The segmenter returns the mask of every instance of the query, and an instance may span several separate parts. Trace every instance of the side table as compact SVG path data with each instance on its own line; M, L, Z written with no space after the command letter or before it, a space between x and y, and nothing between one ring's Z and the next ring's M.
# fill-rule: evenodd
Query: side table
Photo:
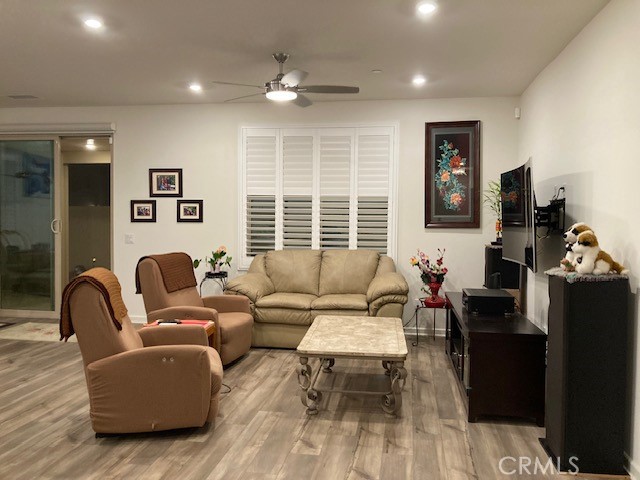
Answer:
M416 305L415 314L416 341L415 345L419 344L418 325L418 314L421 309L433 309L433 338L435 341L436 317L436 313L438 309L444 309L446 317L446 310L451 307L446 299L438 296L436 299L432 299L432 297L419 298L420 304Z
M215 349L215 343L216 325L213 321L203 320L185 319L181 321L180 319L181 323L175 325L199 325L204 328L208 338L209 346ZM148 324L144 324L142 328L149 327L155 327L160 326L157 320L153 322Z
M205 276L200 283L199 288L199 292L202 297L202 286L207 280L211 279L220 285L223 291L224 292L228 279L228 271L213 272L209 271L205 273Z

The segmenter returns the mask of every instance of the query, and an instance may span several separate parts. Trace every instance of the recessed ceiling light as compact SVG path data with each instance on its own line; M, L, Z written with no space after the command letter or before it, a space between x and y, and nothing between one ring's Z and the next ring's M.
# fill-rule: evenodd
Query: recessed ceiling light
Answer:
M375 69L371 70L371 73L375 74L379 74L382 73L382 70L378 69Z
M193 83L189 84L189 89L194 92L198 92L198 93L202 91L202 87L200 84L196 83Z
M100 19L96 18L89 18L84 21L85 26L92 29L99 29L103 27L103 23Z
M422 75L415 75L412 80L412 82L414 86L419 87L425 85L426 81L426 78Z
M416 8L418 14L423 16L432 14L437 8L437 6L434 2L428 1L424 2L419 2Z

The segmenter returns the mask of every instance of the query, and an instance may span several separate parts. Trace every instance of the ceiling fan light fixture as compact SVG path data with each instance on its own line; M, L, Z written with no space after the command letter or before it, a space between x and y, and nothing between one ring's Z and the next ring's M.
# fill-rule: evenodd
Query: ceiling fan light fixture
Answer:
M298 96L296 92L292 90L280 89L282 90L271 90L266 92L266 97L270 100L279 102L283 102L295 100Z

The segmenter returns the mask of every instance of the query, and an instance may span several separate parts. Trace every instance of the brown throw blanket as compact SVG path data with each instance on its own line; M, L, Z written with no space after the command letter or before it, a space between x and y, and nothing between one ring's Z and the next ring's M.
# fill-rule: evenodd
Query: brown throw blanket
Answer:
M104 267L97 267L86 271L69 282L63 291L60 322L60 328L61 340L66 340L75 333L73 328L70 310L70 299L76 287L83 283L88 283L94 286L100 292L104 299L114 324L118 330L122 329L121 321L128 314L127 309L122 299L120 283L114 273Z
M185 253L169 253L167 254L151 255L140 258L136 267L135 279L136 285L136 293L141 294L139 274L139 266L141 261L148 258L152 259L157 263L161 273L166 290L170 293L187 288L196 286L197 282L195 276L191 257Z

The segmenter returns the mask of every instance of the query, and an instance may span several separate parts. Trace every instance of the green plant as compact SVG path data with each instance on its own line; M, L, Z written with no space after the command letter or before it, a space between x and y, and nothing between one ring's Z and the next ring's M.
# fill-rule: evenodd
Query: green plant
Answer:
M501 220L502 216L501 193L501 186L499 182L495 181L488 181L488 188L483 191L483 197L484 195L483 203L489 207L493 211L495 215L497 220Z
M211 253L211 257L205 257L204 261L209 264L213 270L216 265L222 266L224 265L231 266L232 256L227 256L227 250L225 246L220 246L219 248ZM203 261L202 259L193 259L193 265L196 270Z

